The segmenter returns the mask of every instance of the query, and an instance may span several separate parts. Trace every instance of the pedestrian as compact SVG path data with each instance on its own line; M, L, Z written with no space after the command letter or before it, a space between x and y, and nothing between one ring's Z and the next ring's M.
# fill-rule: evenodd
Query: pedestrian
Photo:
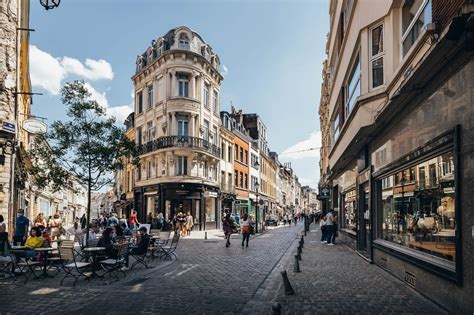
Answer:
M283 222L285 227L288 220L288 216L286 213L283 217Z
M288 216L288 223L291 228L291 224L292 216L290 213Z
M338 235L338 229L337 218L337 214L335 213L332 215L334 216L333 221L334 222L333 227L332 240L332 244L335 244L335 240Z
M232 229L233 221L232 219L231 221L230 214L228 214L224 217L223 222L223 227L226 243L226 247L229 247L231 243L230 242L230 237L232 233Z
M123 214L119 220L119 224L121 227L124 223L127 227L128 226L126 216L124 215Z
M33 226L42 226L44 228L48 227L47 226L46 219L45 221L44 215L43 213L39 213L37 217L35 218Z
M244 246L244 242L246 242L246 247L248 247L249 240L250 234L250 223L248 219L248 215L245 213L242 218L241 222L240 223L241 232L243 237L242 242L242 246Z
M327 244L330 245L334 245L332 242L333 235L334 231L334 216L332 212L333 211L329 211L326 216L326 220L325 223L327 231Z
M119 221L117 217L115 212L112 212L110 217L108 218L107 222L107 226L114 226L112 227L118 226L119 222Z
M13 239L15 244L21 243L21 245L24 245L27 239L28 234L28 230L30 222L28 218L24 215L24 210L19 208L15 224L15 229Z
M84 213L80 219L80 221L81 229L84 230L86 228L87 220L86 214Z
M292 220L293 220L296 227L297 224L297 218L293 212L292 216Z
M130 227L132 230L136 230L138 227L139 223L137 217L137 213L136 211L132 211L132 214L130 216Z
M326 217L325 216L321 216L320 219L319 224L320 222L321 236L321 243L327 243L327 237L325 221Z
M76 218L74 223L72 227L70 227L67 231L76 239L82 244L82 242L80 239L82 236L83 232L78 218Z
M151 226L153 219L153 217L152 212L149 212L146 219L146 224L150 224Z
M61 233L62 225L62 221L58 213L55 213L53 217L48 223L49 227L51 230L51 237L53 240L58 239Z
M187 212L186 221L186 227L187 235L189 236L193 227L194 223L194 220L192 215L190 211Z

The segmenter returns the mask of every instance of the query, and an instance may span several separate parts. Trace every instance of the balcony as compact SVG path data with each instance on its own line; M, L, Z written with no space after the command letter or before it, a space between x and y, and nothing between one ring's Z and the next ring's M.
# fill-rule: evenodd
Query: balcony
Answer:
M171 148L186 148L195 149L207 152L213 155L218 158L220 158L220 148L208 141L197 137L183 136L165 136L149 142L144 144L139 147L139 155L145 154L162 149Z

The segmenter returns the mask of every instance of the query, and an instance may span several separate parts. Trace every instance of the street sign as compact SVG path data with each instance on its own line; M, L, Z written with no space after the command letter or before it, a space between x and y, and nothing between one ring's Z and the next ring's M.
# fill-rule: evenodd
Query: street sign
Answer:
M330 190L326 187L324 187L320 189L320 198L323 199L328 199L329 197Z

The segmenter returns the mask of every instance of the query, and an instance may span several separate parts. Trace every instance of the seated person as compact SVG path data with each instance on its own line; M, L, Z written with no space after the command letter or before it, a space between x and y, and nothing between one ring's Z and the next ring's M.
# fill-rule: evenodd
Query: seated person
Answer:
M105 247L105 255L110 258L116 258L117 256L117 251L114 247L114 229L111 227L107 227L104 231L102 237L99 241L97 245L97 247Z
M130 253L133 255L142 255L146 253L150 241L150 237L147 233L147 228L145 227L140 227L139 230L141 237L140 236L140 241L137 247L133 248Z
M24 257L35 257L37 254L35 250L33 249L38 248L40 248L43 244L44 240L41 234L39 227L32 227L30 231L30 235L27 240L24 246L28 248L27 249L23 254Z
M130 237L132 236L132 232L129 227L125 224L127 223L123 223L122 222L121 227L123 231L123 236L130 236Z

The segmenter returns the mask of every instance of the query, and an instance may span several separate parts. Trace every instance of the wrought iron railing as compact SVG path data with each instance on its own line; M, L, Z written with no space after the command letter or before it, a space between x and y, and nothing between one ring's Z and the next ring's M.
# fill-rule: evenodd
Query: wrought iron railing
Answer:
M164 136L152 141L148 142L144 144L139 147L139 154L144 154L152 152L158 150L168 148L193 148L205 151L219 158L220 156L220 149L219 147L204 139L196 137L184 136Z

